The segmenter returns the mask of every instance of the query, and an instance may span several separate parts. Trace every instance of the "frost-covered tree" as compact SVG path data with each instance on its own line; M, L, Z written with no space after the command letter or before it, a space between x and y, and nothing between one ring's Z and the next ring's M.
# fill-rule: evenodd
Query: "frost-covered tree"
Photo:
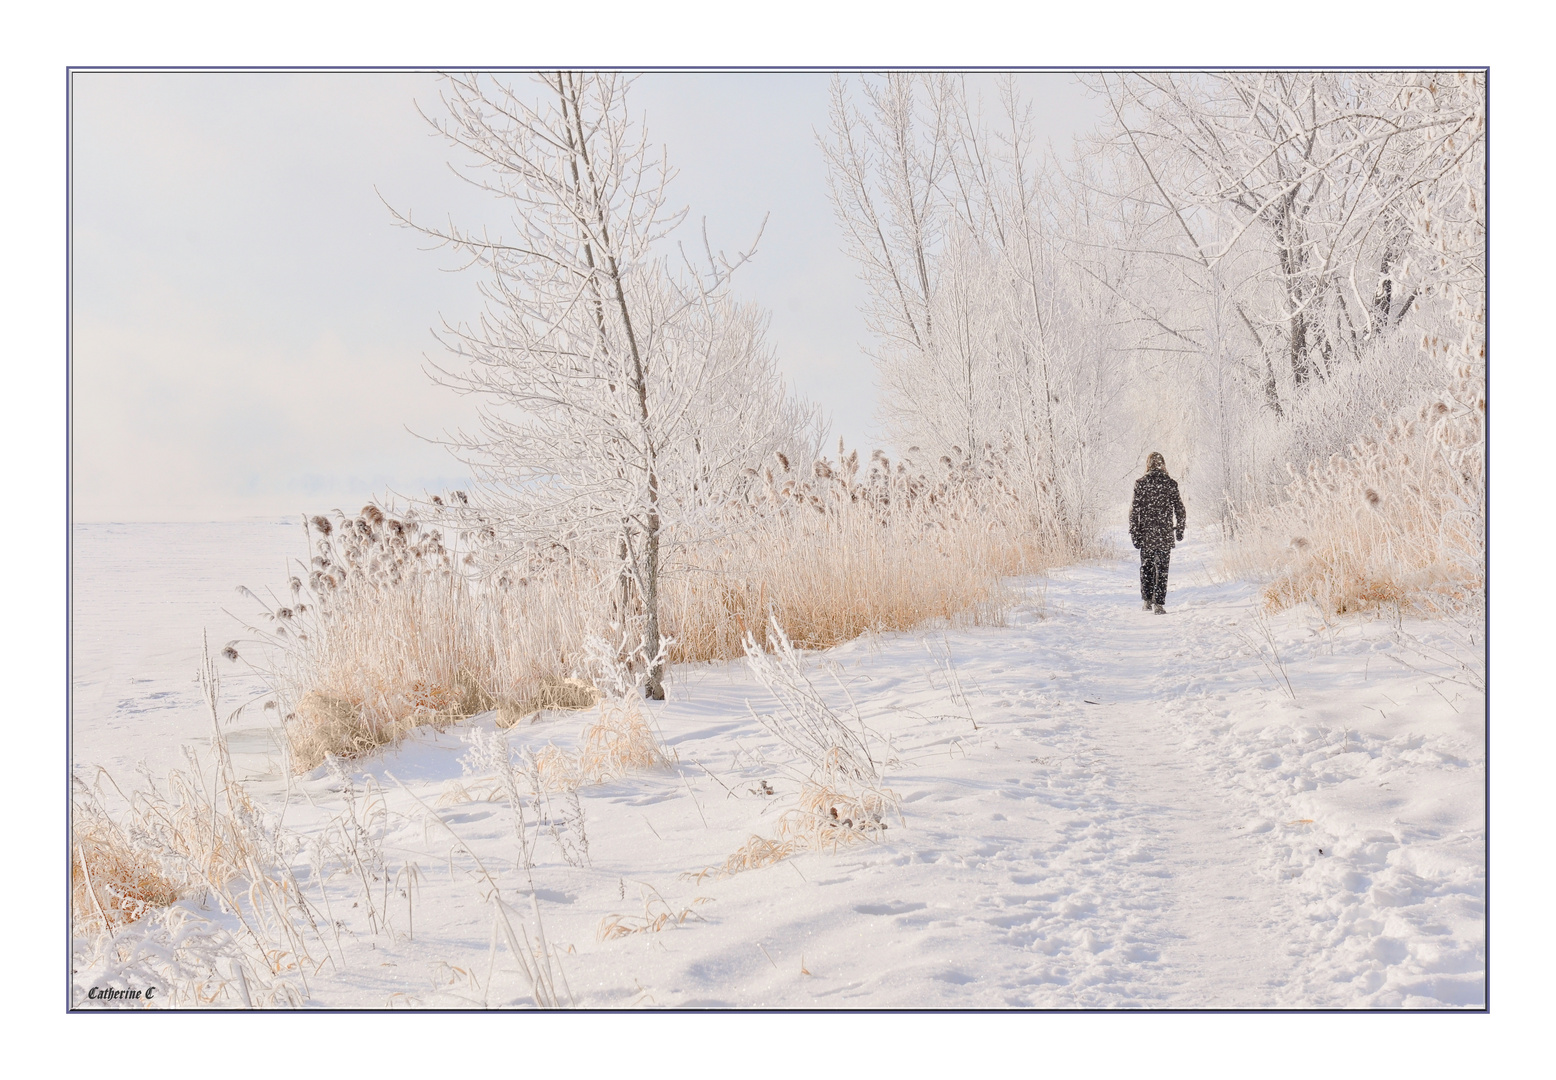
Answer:
M963 81L942 75L896 73L833 84L831 135L823 144L837 217L869 290L868 315L882 387L881 421L894 442L952 456L993 454L1069 541L1081 545L1094 531L1109 490L1152 449L1165 450L1195 490L1197 504L1231 522L1230 507L1269 498L1284 485L1287 468L1341 452L1373 417L1388 415L1446 372L1442 342L1453 341L1456 356L1477 347L1484 180L1484 83L1473 73L1208 72L1111 74L1091 80L1111 118L1064 169L1037 151L1028 106L1008 79L988 112Z
M669 546L742 483L742 471L777 449L803 454L820 444L815 415L786 395L763 337L765 318L729 296L729 276L751 253L727 259L707 247L696 262L671 240L686 214L667 201L671 170L627 109L628 79L618 74L559 72L537 75L531 93L482 75L450 76L442 99L447 112L428 120L469 158L455 172L505 205L509 218L499 230L400 220L450 248L484 271L484 310L475 323L447 326L442 340L458 362L437 368L438 379L481 400L479 429L454 437L455 449L479 481L468 515L490 529L497 549L516 559L545 547L593 569L629 639L628 653L640 653L649 697L663 698L664 655L659 590Z
M1094 80L1112 115L1094 156L1105 160L1117 216L1133 213L1150 222L1124 290L1131 304L1151 307L1174 340L1188 344L1188 354L1172 362L1146 334L1134 342L1138 360L1160 370L1159 392L1181 391L1180 410L1212 430L1195 456L1218 459L1219 501L1240 501L1274 489L1289 463L1303 464L1341 450L1372 416L1390 413L1437 371L1420 345L1423 330L1448 318L1448 282L1477 277L1440 251L1452 221L1469 221L1484 181L1482 146L1485 86L1477 75L1439 72L1126 73ZM1473 237L1457 246L1478 249Z
M831 136L823 143L836 213L869 290L868 318L882 387L881 420L894 443L940 456L985 460L1008 476L1034 515L1075 550L1088 543L1097 525L1098 468L1117 448L1108 417L1118 398L1116 381L1106 374L1116 353L1110 343L1120 295L1097 286L1117 274L1106 244L1072 240L1076 230L1089 233L1081 187L1056 186L1036 143L1031 111L1011 79L1001 83L996 115L988 119L962 79L895 73L859 81L860 108L843 79L833 82Z
M935 316L932 265L944 222L944 197L937 188L946 166L946 132L938 109L922 110L923 91L940 98L950 90L946 76L918 77L894 72L878 82L863 79L861 87L869 112L863 112L852 102L845 79L834 78L831 88L831 137L822 142L830 193L848 252L857 261L867 288L866 323L878 340L875 357L883 375L886 419L914 408L925 388L919 384L924 365L938 363L941 357ZM929 376L929 384L961 385L961 408L969 408L966 372ZM903 355L919 358L920 365L903 367L894 362Z

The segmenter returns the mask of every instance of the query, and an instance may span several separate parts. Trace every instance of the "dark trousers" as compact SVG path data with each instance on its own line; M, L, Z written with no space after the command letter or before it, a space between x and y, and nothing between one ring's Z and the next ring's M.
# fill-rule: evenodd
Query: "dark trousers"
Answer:
M1170 551L1150 552L1142 550L1140 574L1142 600L1157 605L1164 605L1167 587L1170 556Z

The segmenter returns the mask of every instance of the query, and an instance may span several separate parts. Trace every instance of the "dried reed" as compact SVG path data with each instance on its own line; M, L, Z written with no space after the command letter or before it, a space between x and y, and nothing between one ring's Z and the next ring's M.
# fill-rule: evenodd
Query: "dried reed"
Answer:
M292 769L305 772L329 758L367 755L425 723L441 727L490 708L507 727L546 709L591 707L620 674L605 668L643 666L644 658L632 656L631 604L622 600L620 572L564 548L500 550L490 529L465 530L454 548L444 545L444 529L424 527L415 515L369 506L356 516L314 517L305 524L312 561L288 581L289 595L262 597L250 641L229 643L228 658L244 654L268 679L286 724ZM826 648L869 631L901 630L931 622L997 623L1012 600L1002 580L1012 574L1037 572L1073 557L1050 522L1029 509L1004 481L997 458L944 460L928 469L873 456L862 478L857 451L835 464L822 460L803 478L780 456L775 469L750 470L744 499L688 515L667 531L661 595L672 663L740 657L745 637L773 621L804 648ZM430 514L449 509L436 500Z
M747 501L729 512L727 525L713 538L683 545L665 585L666 623L674 640L670 657L678 662L741 657L746 635L764 633L769 620L775 620L789 639L805 649L827 648L871 631L906 630L929 622L991 624L1001 620L1011 601L1002 581L1012 575L1042 571L1073 558L1051 525L1036 517L1004 482L994 462L944 461L934 470L919 470L876 454L862 480L856 451L836 465L818 461L810 478L771 468L754 479Z
M1484 383L1477 366L1465 365L1444 392L1415 411L1379 424L1378 434L1354 443L1347 453L1311 466L1306 476L1294 478L1278 505L1246 509L1236 520L1237 539L1228 555L1232 570L1268 579L1263 598L1272 610L1309 602L1334 615L1389 607L1429 614L1476 612L1483 606L1485 576Z
M464 553L444 546L441 529L423 529L414 514L393 515L369 505L356 517L315 517L304 523L312 560L289 580L289 597L249 595L261 603L258 618L249 621L250 641L229 643L229 660L255 647L251 662L267 679L284 718L293 770L308 771L332 756L347 759L363 756L425 724L441 728L487 710L496 710L500 724L511 725L544 709L589 707L597 696L588 684L570 678L591 624L577 617L583 584L568 575L576 567L552 565L544 573L483 579L475 572L485 564L479 535Z
M291 869L292 844L276 822L257 808L237 781L218 715L219 679L207 650L199 674L212 721L211 761L205 764L187 747L188 770L170 770L164 788L154 784L121 798L128 807L123 824L112 821L92 786L77 781L72 818L73 874L72 918L79 968L94 968L109 977L159 956L157 972L195 981L174 986L164 1003L214 1003L221 997L236 1005L297 1004L307 996L306 972L334 959L319 929L324 921L305 897ZM236 924L235 933L213 926L174 906L181 897L211 898ZM137 921L156 922L132 937L145 947L121 948L114 931ZM202 959L182 937L186 931L215 951ZM222 957L229 971L223 978L213 965Z
M155 909L171 905L179 899L182 891L155 855L144 846L135 844L120 826L111 820L95 800L78 800L73 803L71 881L71 905L73 932L81 936L116 930L139 919Z

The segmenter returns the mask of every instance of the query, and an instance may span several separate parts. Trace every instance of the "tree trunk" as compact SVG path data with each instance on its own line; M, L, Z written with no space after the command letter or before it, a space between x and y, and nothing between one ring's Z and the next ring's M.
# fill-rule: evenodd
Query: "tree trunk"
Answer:
M575 184L585 179L592 206L595 230L601 243L604 270L621 323L631 363L628 379L636 400L645 460L648 511L644 557L638 572L645 610L643 645L648 671L644 695L655 700L664 700L658 595L661 518L659 512L659 482L655 448L649 412L645 369L620 270L614 252L605 210L598 202L596 178L582 121L578 87L566 80L566 73L558 73L559 86L565 86L564 110L570 95L573 131L570 136L576 149L575 161L582 164L582 178L575 173ZM591 271L595 266L592 248L585 245Z
M658 579L660 552L660 520L656 511L651 515L649 531L645 548L643 581L645 605L644 648L649 663L644 695L651 700L664 700L664 665L660 657L661 640L659 616Z

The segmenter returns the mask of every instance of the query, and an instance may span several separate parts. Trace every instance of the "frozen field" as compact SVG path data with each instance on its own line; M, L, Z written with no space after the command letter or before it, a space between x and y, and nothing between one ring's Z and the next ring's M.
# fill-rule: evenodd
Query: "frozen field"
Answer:
M580 791L589 862L572 866L549 835L536 846L536 908L520 888L509 807L503 801L455 801L456 784L480 792L484 777L463 772L469 726L493 730L489 717L410 741L343 777L320 772L286 786L256 711L228 733L253 795L296 843L298 879L335 922L324 963L305 974L311 1006L528 1006L529 988L504 946L493 952L494 918L472 856L478 857L534 931L536 909L579 1007L1478 1007L1485 998L1484 694L1445 653L1466 652L1441 625L1353 619L1324 625L1311 611L1260 617L1252 584L1216 578L1212 545L1192 537L1174 553L1167 617L1140 612L1133 558L1095 562L1027 582L1006 626L872 636L809 658L813 680L839 711L856 710L886 756L885 781L903 807L880 837L725 877L710 872L753 835L769 836L797 793L786 749L751 714L774 706L742 664L680 667L651 718L678 764ZM128 789L142 759L155 775L181 762L183 743L205 752L209 724L194 676L204 626L215 649L237 632L219 609L248 610L232 587L280 582L284 555L301 547L297 525L78 526L75 536L74 768L103 765ZM308 847L340 821L348 805L376 805L369 832L387 878L376 930L343 875L315 873ZM575 741L590 714L553 713L507 733L513 747ZM649 923L666 911L678 917L661 928L600 941L601 926ZM229 710L254 689L233 678L224 685ZM81 971L80 990L125 973ZM185 900L217 925L228 917Z

